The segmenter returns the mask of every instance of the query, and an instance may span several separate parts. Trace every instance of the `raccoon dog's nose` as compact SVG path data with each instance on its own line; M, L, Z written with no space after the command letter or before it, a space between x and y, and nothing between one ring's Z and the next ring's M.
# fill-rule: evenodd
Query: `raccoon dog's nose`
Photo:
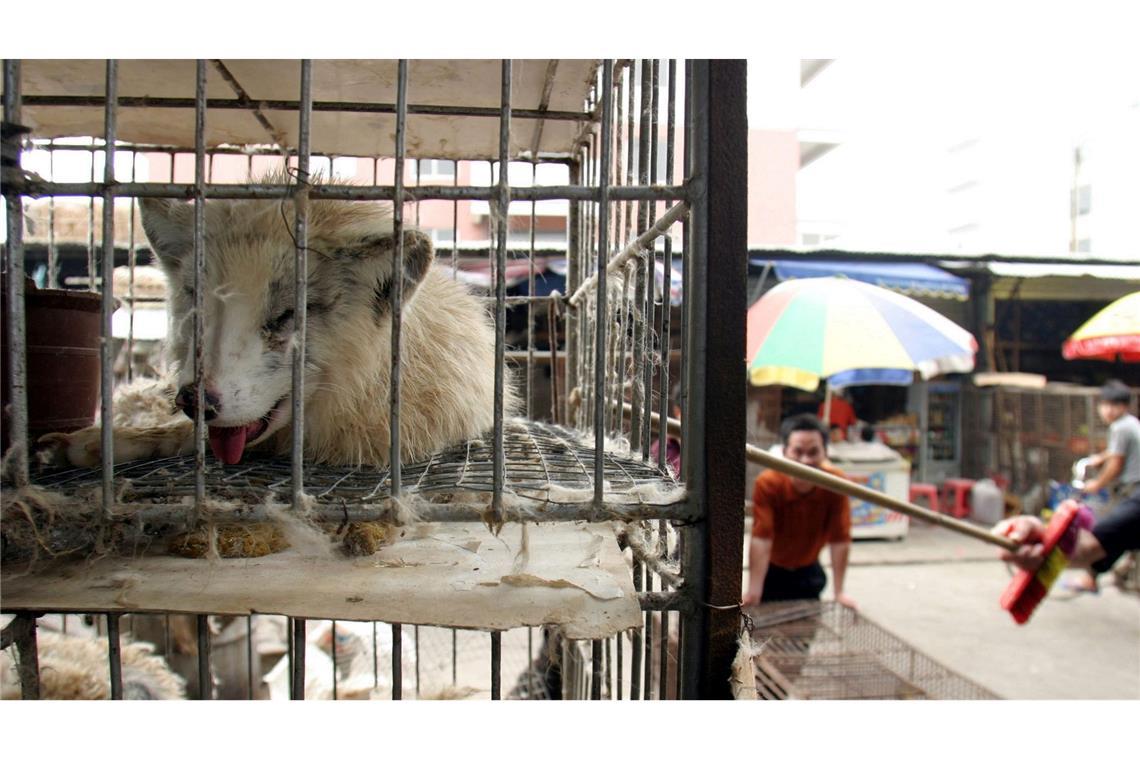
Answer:
M175 399L176 406L182 409L187 416L194 420L196 413L196 394L195 385L183 385L179 390ZM221 410L221 400L217 393L208 387L204 391L205 405L203 411L203 417L206 422L211 421L217 417Z

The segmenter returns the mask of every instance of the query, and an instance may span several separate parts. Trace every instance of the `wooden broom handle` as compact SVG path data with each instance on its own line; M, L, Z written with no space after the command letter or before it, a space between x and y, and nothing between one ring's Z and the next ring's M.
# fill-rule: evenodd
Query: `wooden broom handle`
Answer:
M1016 542L964 521L907 502L815 468L773 455L747 443L744 451L748 460L834 492L841 493L922 520L1014 552L1020 546ZM673 418L666 418L667 433L681 439L681 422ZM651 424L655 430L659 430L659 415L651 411ZM627 415L632 413L632 406L623 402L624 411Z

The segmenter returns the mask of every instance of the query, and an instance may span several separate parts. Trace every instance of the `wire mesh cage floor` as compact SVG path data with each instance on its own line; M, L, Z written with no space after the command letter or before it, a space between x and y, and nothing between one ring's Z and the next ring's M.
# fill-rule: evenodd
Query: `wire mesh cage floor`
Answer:
M558 426L522 419L510 420L505 427L506 483L513 491L545 491L553 487L593 490L594 450L581 433ZM487 434L439 452L427 460L403 465L406 492L415 493L470 491L491 492L493 484L492 434ZM243 464L226 467L213 460L207 464L207 486L220 497L241 500L253 493L263 499L265 490L284 497L289 494L291 471L288 459L264 457L251 458ZM390 496L391 480L390 470L307 464L304 471L306 487L314 498L365 505ZM129 488L128 495L140 499L194 494L193 457L187 456L123 464L115 468L115 475ZM649 484L675 485L673 478L649 462L607 451L605 455L605 480L616 501L621 502L639 487ZM46 474L35 481L37 485L71 491L97 484L100 470L80 469Z
M647 509L660 517L667 508L678 514L684 509L684 491L671 474L638 457L607 451L604 456L606 502L600 511L588 503L593 495L595 450L580 433L553 425L518 419L504 425L506 511L531 520L634 518ZM63 498L72 511L66 517L56 508L37 510L27 502L6 493L3 531L5 559L24 559L35 547L25 546L29 523L38 547L53 552L81 552L94 548L95 534L89 529L92 522L109 519L119 527L121 550L129 552L169 532L184 530L193 508L186 503L195 493L195 457L187 456L122 464L114 469L119 504L108 519L90 500L100 482L101 470L89 469L44 473L33 484ZM411 510L416 520L501 522L505 515L494 516L489 505L495 479L491 433L436 453L429 460L403 466L404 504L412 500ZM307 465L303 474L307 492L315 500L309 517L334 523L348 520L405 521L391 498L391 475L387 469ZM253 457L239 465L224 466L212 459L206 468L206 481L217 511L205 510L201 515L233 521L259 522L273 517L266 499L288 504L292 487L290 461L281 458Z
M859 613L834 602L794 601L763 604L753 616L752 638L761 650L755 659L757 693L760 699L877 699L881 700L938 699L997 699L995 694L940 664Z

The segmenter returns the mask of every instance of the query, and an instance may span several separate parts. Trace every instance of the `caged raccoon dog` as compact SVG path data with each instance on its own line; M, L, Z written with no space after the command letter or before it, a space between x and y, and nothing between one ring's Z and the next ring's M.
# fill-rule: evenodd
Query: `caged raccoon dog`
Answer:
M204 338L202 348L205 409L212 454L226 464L237 464L249 449L285 455L291 448L294 277L293 204L262 200L214 201L205 202ZM308 213L307 327L304 395L304 449L306 460L331 464L388 466L390 443L391 272L395 241L390 209L372 202L311 200ZM494 424L494 331L487 309L461 284L435 265L431 239L417 230L404 230L400 434L402 462L418 461L449 445L481 435ZM195 397L193 369L193 206L183 201L144 198L140 203L144 229L168 282L170 325L167 350L172 373L169 380L116 392L115 462L192 452ZM93 466L101 460L98 426L44 437L75 466ZM504 415L514 414L519 403L508 372L504 392ZM126 409L165 408L166 414L127 415Z

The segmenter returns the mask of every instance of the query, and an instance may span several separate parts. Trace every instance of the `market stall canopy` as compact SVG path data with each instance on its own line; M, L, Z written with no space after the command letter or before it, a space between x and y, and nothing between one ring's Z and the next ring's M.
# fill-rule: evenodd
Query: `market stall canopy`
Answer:
M993 276L992 292L995 298L1050 301L1075 299L1111 301L1136 290L1140 285L1140 266L1133 261L1122 261L1119 265L1103 264L1079 264L987 262L984 266Z
M821 380L834 378L850 385L854 370L873 370L883 377L895 377L898 383L915 371L926 379L946 372L972 372L977 343L971 334L942 315L912 299L886 289L844 278L829 277L789 280L776 286L749 308L746 357L750 380L755 385L780 384L814 392Z
M499 157L500 62L496 60L415 60L408 63L407 156L452 159L491 159ZM361 156L393 156L396 130L395 108L380 113L373 105L397 103L397 60L315 60L312 65L312 97L311 148L314 152ZM206 94L210 102L205 124L207 148L222 145L297 145L300 61L229 59L208 64ZM513 115L510 157L554 156L571 156L575 141L591 118L583 108L598 67L595 60L514 60L512 70L512 108L532 112ZM119 99L136 99L118 111L117 138L135 143L187 148L195 146L195 60L120 60L117 79ZM27 60L22 63L23 121L37 137L48 138L104 135L105 60ZM484 118L472 118L438 106L445 103L452 107L485 109ZM261 123L252 109L256 106L269 124Z
M1075 331L1063 344L1062 353L1065 359L1101 359L1112 361L1118 359L1128 362L1140 362L1140 290L1114 301L1096 314Z
M785 259L770 261L759 256L750 256L750 263L757 267L770 262L779 280L841 276L894 290L913 297L952 298L962 300L969 298L969 281L926 263L908 262L847 261L816 259Z

